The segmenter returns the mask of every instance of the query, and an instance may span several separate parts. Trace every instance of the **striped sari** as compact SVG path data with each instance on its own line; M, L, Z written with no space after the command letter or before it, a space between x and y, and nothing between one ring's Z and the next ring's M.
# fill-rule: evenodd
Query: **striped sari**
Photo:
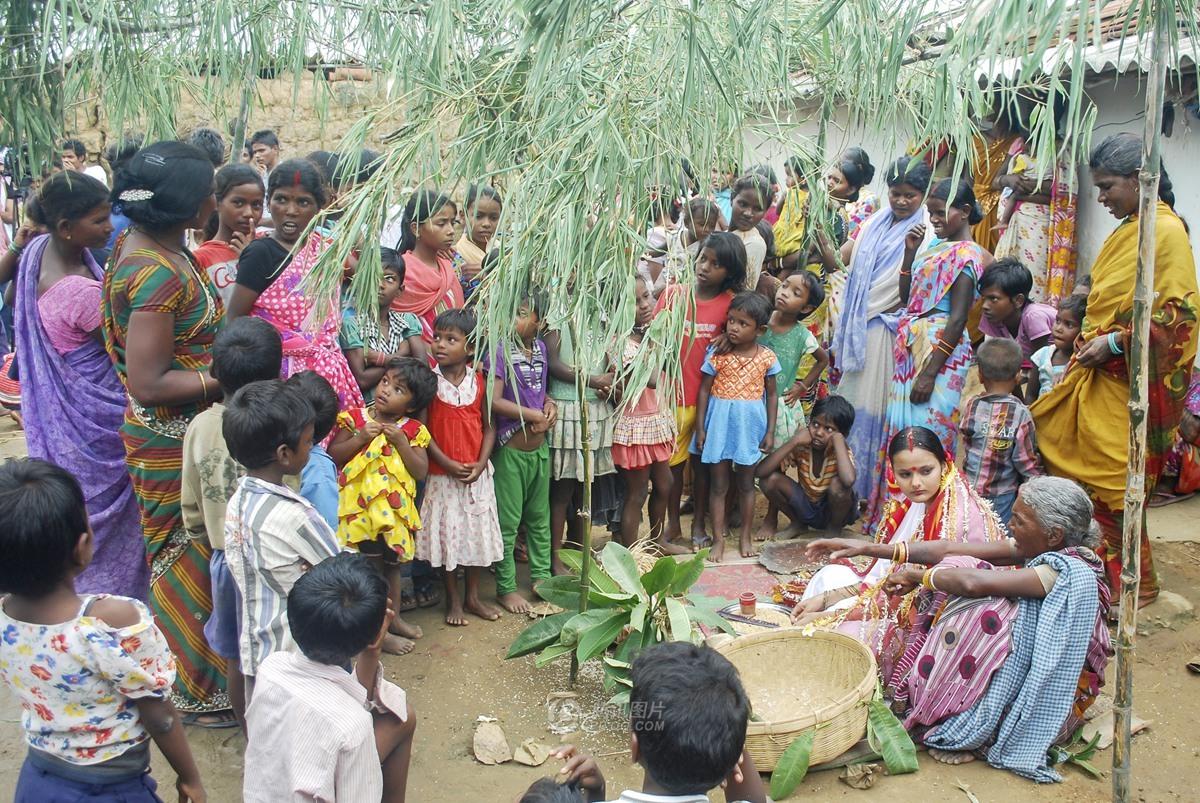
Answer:
M126 448L126 460L138 506L151 575L149 605L175 656L177 675L171 698L176 707L185 712L209 712L230 708L224 688L224 662L209 646L202 629L212 610L209 564L212 549L206 541L194 539L183 527L180 502L183 437L188 423L202 408L198 403L169 407L146 408L130 395L121 436ZM182 272L155 250L142 249L125 252L125 233L117 242L104 281L103 319L106 346L122 382L128 388L126 344L130 319L134 312L168 313L174 316L174 357L171 370L198 371L208 368L212 344L224 314L220 299L205 272L188 255L192 270Z

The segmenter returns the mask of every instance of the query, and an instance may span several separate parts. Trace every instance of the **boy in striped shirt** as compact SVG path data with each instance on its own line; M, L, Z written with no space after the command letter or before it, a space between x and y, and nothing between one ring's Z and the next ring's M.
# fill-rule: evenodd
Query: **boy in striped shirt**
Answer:
M239 648L249 701L258 669L269 654L279 650L298 651L288 626L287 594L306 570L341 551L334 532L311 504L284 484L284 477L300 474L313 447L315 411L298 389L279 380L252 382L237 392L227 404L223 418L223 432L229 454L248 471L229 500L225 525L226 560L242 598Z
M1019 486L1027 478L1044 474L1038 449L1033 419L1024 402L1013 393L1019 384L1023 353L1016 341L989 337L978 349L976 356L985 393L971 399L967 404L960 426L965 454L962 464L965 479L980 496L988 500L1007 528Z

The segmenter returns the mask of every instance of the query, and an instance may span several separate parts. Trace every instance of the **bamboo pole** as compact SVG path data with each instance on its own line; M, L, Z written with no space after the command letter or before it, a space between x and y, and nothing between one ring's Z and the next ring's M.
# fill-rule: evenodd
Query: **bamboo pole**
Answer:
M1147 425L1146 419L1151 303L1154 283L1156 238L1155 232L1161 157L1161 131L1166 65L1168 27L1174 14L1174 4L1165 0L1155 0L1153 10L1154 30L1151 65L1147 83L1142 169L1139 174L1140 194L1138 221L1138 249L1129 350L1130 400L1130 425L1126 493L1124 501L1120 606L1116 648L1117 672L1114 699L1113 800L1122 803L1131 800L1131 736L1134 650L1141 565L1141 546L1146 489L1145 472Z
M586 391L587 373L578 366L581 344L575 313L568 321L576 370L576 397L579 405L584 474L581 505L577 513L579 520L582 557L580 575L580 596L579 613L586 612L588 605L588 591L590 587L590 571L592 560L591 508L593 473L589 413L586 401ZM576 654L572 651L569 680L573 688L577 677L578 661Z

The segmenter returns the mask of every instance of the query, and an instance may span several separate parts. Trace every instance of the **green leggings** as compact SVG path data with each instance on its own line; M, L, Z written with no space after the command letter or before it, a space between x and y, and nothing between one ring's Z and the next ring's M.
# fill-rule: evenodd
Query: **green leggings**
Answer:
M501 595L513 592L517 590L516 569L513 554L518 528L524 524L531 579L535 582L551 576L550 502L550 462L548 446L544 444L534 451L523 451L507 447L499 447L493 453L494 485L504 548L503 558L495 567L497 594Z

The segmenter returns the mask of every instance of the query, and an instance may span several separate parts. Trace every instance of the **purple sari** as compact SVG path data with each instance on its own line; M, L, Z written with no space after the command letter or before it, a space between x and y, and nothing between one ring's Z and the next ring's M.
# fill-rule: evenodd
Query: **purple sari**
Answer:
M138 509L125 461L125 449L119 433L125 417L126 394L103 344L92 339L63 356L49 342L39 314L38 293L41 263L51 236L45 234L33 240L24 251L19 264L14 315L25 430L29 455L52 462L72 473L82 488L95 541L95 553L91 564L77 577L76 588L81 593L110 593L146 600L149 578ZM104 278L100 267L86 250L83 260L97 281Z

